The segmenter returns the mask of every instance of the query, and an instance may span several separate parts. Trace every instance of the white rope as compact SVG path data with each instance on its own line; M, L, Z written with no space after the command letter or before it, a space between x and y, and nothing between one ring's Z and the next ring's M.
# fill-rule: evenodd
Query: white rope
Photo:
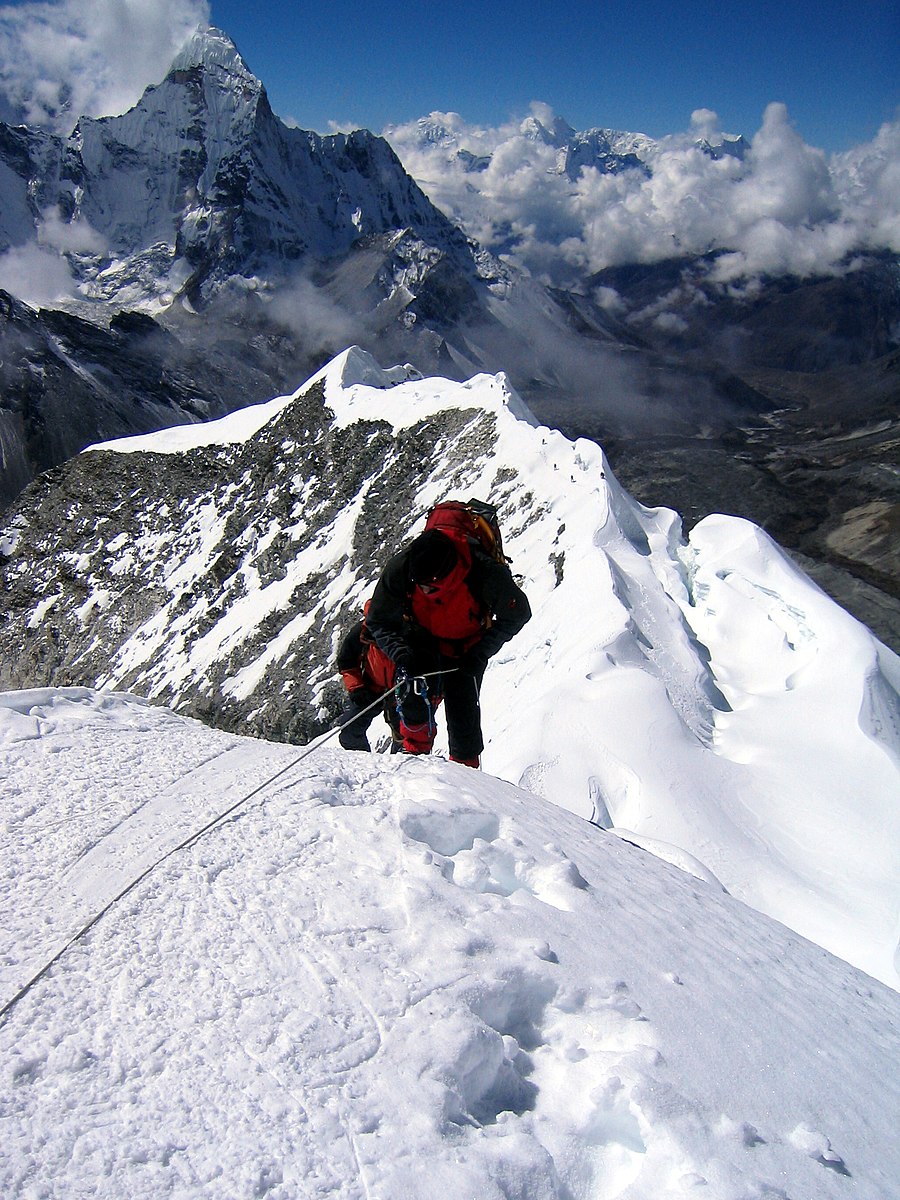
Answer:
M192 844L266 788L286 774L333 736L345 728L360 716L383 704L385 697L394 693L407 681L403 680L384 692L371 704L340 725L330 730L308 746L285 766L255 788L163 854L123 888L83 925L42 967L34 973L0 1009L0 1021L62 957L68 949L88 933L107 912L137 886L154 870L166 860ZM459 668L452 668L441 671L430 672L410 678L423 679L450 673Z

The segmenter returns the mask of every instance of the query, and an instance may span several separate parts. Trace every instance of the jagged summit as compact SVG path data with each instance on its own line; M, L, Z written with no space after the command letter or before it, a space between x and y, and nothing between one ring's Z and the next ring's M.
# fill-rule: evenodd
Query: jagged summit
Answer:
M122 116L82 119L69 139L22 139L0 146L0 165L8 168L0 181L0 251L34 239L47 212L58 211L66 223L91 234L94 252L68 257L82 299L162 311L183 297L196 309L224 286L265 288L302 261L317 262L347 253L356 242L410 230L422 241L427 255L452 253L471 275L477 271L465 238L427 199L406 173L387 142L366 131L327 137L285 126L272 112L262 83L251 73L232 40L215 26L197 30L177 55L167 75Z
M658 144L646 134L603 127L594 127L581 131L576 130L565 117L555 115L543 105L537 105L538 111L523 119L508 140L518 139L548 147L559 152L558 167L561 174L568 170L570 156L580 155L579 165L593 165L607 172L614 172L637 164L643 166ZM415 122L414 141L420 148L460 159L468 170L472 162L487 166L500 143L497 139L497 131L472 129L458 113L434 111ZM391 126L384 132L390 141L401 128L397 126ZM589 160L587 150L593 150L595 158Z
M239 76L259 82L249 69L232 39L222 30L213 26L206 26L197 29L184 45L173 61L168 74L172 74L199 66L204 68L221 67L230 75Z
M401 133L400 144L410 145L425 153L442 155L450 162L456 160L466 173L485 171L501 148L530 143L557 153L555 172L576 182L585 168L597 170L602 174L614 174L635 169L649 176L663 143L643 133L599 126L577 131L565 117L558 116L546 105L535 103L533 112L521 121L513 133L508 130L487 130L469 126L458 113L434 111L408 127L388 127L385 135L392 139ZM742 159L750 146L744 138L705 128L693 144L714 159L726 155ZM467 226L462 213L456 213L462 225ZM517 154L510 154L511 161L517 161Z
M564 117L552 117L546 124L534 114L522 121L519 130L522 136L558 147L563 145L572 138L577 136L576 131Z

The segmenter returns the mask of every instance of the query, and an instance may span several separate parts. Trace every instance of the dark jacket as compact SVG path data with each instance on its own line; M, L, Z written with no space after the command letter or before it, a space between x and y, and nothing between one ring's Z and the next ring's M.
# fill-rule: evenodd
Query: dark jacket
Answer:
M421 626L412 615L412 601L415 585L411 577L409 563L410 551L408 547L389 560L377 584L366 617L366 629L379 648L404 670L421 670L432 663L438 654L438 639L433 630ZM448 648L445 642L440 648L444 656L463 657L484 663L521 629L531 617L531 610L526 596L515 582L509 569L473 547L471 551L471 565L464 579L465 586L482 615L482 632L466 644Z

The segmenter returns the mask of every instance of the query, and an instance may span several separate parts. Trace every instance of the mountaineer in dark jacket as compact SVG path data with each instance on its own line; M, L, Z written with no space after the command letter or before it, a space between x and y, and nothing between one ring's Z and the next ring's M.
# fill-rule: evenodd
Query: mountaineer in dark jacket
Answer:
M345 637L338 654L338 667L351 698L342 719L351 722L340 734L340 743L348 749L368 749L367 730L375 711L352 718L403 677L414 678L440 670L448 673L429 678L426 696L408 685L387 699L386 713L398 747L409 753L429 753L435 737L434 710L444 701L451 759L477 768L483 747L479 695L487 661L526 624L532 614L527 598L514 580L508 566L493 559L467 539L434 529L426 531L388 562L367 605L365 619Z

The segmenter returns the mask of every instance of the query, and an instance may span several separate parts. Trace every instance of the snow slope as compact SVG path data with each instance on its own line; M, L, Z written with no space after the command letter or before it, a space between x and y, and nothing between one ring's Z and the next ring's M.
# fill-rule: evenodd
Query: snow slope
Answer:
M129 696L49 689L0 695L2 943L0 950L0 1191L6 1197L339 1197L348 1200L575 1200L800 1197L888 1200L900 1194L898 995L735 899L574 816L494 778L443 762L274 745L217 732ZM173 848L245 797L247 801L180 851ZM60 956L9 1009L8 1001L62 949Z
M496 443L468 475L468 493L495 497L498 463L515 464L534 501L524 521L504 520L509 553L536 611L532 623L496 658L485 680L486 769L588 818L653 842L655 851L718 879L729 891L896 987L900 910L900 663L871 633L827 598L764 533L744 520L718 516L702 521L684 542L676 513L641 507L619 487L600 447L584 440L574 443L535 423L504 377L477 376L465 384L422 378L405 368L380 369L370 356L351 348L305 386L321 382L337 428L378 416L389 419L396 434L435 413L475 404L496 420ZM288 402L283 399L211 424L106 445L123 452L184 450L199 439L246 440ZM423 475L413 511L422 512L445 493L446 476L436 469ZM333 528L328 551L335 558L353 530ZM263 618L256 596L243 607ZM333 590L359 587L350 576ZM246 670L237 687L259 675Z
M64 497L65 535L42 530L46 501L8 525L10 595L34 596L15 612L30 663L52 661L63 644L75 665L44 680L132 691L198 712L238 714L232 728L270 730L277 702L295 719L308 687L313 718L321 722L334 681L333 639L359 611L393 547L418 529L429 504L448 495L480 495L498 503L506 546L534 609L533 621L492 662L483 685L486 771L625 836L690 870L896 988L900 920L900 661L814 585L761 530L738 518L708 517L685 539L675 512L642 508L619 486L600 447L536 425L504 376L477 376L465 383L423 378L407 367L384 369L355 347L342 354L295 394L217 422L105 445L82 457L85 486L75 474ZM105 477L113 480L114 498L74 503Z

